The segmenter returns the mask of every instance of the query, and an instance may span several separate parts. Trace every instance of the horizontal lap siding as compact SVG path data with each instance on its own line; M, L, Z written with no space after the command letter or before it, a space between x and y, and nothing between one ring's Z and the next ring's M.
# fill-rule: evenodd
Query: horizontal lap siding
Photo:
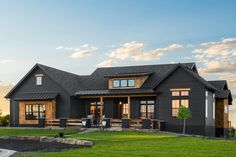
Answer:
M158 86L156 90L158 94L157 97L157 118L161 120L164 120L166 123L165 127L166 131L181 132L182 132L183 122L183 121L176 118L177 117L172 117L172 96L170 90L172 88L191 88L190 94L188 98L189 100L189 104L190 104L189 108L192 114L192 116L190 119L186 120L186 133L191 134L195 134L204 135L205 129L204 124L205 126L205 89L202 85L183 69L180 67L175 71L163 82Z

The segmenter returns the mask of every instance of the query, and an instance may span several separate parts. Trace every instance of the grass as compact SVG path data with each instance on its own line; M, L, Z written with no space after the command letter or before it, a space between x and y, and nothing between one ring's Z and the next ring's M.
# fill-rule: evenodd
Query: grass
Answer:
M71 130L54 129L53 130L47 129L19 129L5 128L1 128L0 131L0 136L55 136L53 135L60 133L58 132L62 132L66 135L69 134L73 134L79 131Z
M29 157L33 156L48 157L55 157L53 156L62 157L78 157L125 157L129 156L136 157L195 157L215 157L232 156L236 156L235 141L226 140L222 139L209 139L197 137L178 137L174 135L168 134L152 133L130 132L92 132L90 133L72 135L70 138L93 140L95 144L92 148L77 148L73 149L65 150L61 152L47 152L25 153L21 153L17 155Z

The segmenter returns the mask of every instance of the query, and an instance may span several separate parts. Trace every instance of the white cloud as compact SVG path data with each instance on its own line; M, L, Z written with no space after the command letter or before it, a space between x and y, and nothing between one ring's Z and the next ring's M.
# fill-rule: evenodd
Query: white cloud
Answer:
M144 44L142 43L138 43L134 41L129 43L124 43L121 47L117 49L112 51L109 55L109 56L113 58L122 59L122 60L125 59L129 58L134 55L135 55L140 51L141 51L144 46Z
M174 51L183 47L182 45L177 44L173 44L171 45L170 45L166 47L162 48L158 48L154 50L149 51L140 53L140 54L133 56L131 57L136 61L147 61L155 59L159 59L160 57L166 53Z
M93 46L91 46L88 44L82 44L84 45L80 45L80 46L75 48L71 47L58 46L56 49L57 50L72 51L73 53L69 56L72 58L81 58L85 57L90 56L93 54L91 53L97 50L97 48Z
M131 59L135 61L147 61L151 60L158 59L163 55L168 52L174 51L184 46L177 44L173 44L163 48L159 48L152 50L147 51L143 51L144 45L143 43L138 43L133 41L133 42L128 43L124 43L120 48L116 48L118 49L112 51L108 54L110 58L114 58L123 60L126 59Z
M99 67L110 67L115 65L116 63L117 65L117 61L113 59L110 59L103 61L96 65Z
M14 61L15 60L7 59L6 60L2 60L1 62L2 64L13 63Z
M81 58L86 57L91 55L91 52L86 50L80 50L82 51L74 52L71 56L71 58Z

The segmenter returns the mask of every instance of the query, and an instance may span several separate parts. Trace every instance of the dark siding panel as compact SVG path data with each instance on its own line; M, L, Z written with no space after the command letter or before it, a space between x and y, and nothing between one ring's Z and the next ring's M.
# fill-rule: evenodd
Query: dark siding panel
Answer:
M18 126L19 122L19 105L17 101L12 101L11 99L10 104L10 126L15 127L13 126Z
M166 131L181 132L182 132L182 130L183 122L180 120L176 118L171 116L172 113L171 108L172 98L170 90L172 88L191 88L189 99L190 107L189 107L192 113L192 118L188 119L186 122L186 133L191 134L195 134L204 135L205 133L205 88L190 75L180 67L172 74L159 86L156 88L158 94L157 97L157 118L166 122L166 126L165 127Z
M82 99L77 98L75 97L71 97L71 118L81 118L85 115L84 111L86 111L82 109L85 107L83 107L84 105Z
M113 108L114 108L113 100L111 99L104 99L104 113L106 118L114 118Z
M131 98L131 105L130 109L131 107L130 115L131 119L139 119L140 117L140 99L138 98Z

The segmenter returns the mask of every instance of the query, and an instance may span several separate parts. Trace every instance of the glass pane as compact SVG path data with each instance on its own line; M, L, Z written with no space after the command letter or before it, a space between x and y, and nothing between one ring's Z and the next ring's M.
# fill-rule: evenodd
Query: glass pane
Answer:
M146 104L148 102L144 101L139 102L142 104Z
M177 116L178 110L179 109L172 109L172 116L175 116L173 117Z
M173 93L172 91L172 96L180 96L180 95L179 91L174 91Z
M172 100L172 108L179 108L179 100Z
M146 102L148 103L146 104L154 104L154 100L150 100Z
M120 81L118 80L113 80L113 87L119 87L120 85Z
M147 118L152 119L154 119L154 113L148 113L148 114Z
M127 87L127 80L121 80L121 87Z
M135 81L133 80L128 80L128 86L130 87L134 87L135 85Z
M181 96L189 96L189 91L181 91Z
M141 105L141 112L145 112L146 114L146 105Z
M181 105L182 105L188 108L189 106L189 100L185 99L186 100L181 100Z
M148 108L148 112L154 112L154 105L149 105L147 106Z
M42 85L42 77L41 76L37 76L36 79L36 84L38 85Z
M95 106L90 106L90 114L94 114L94 112Z

